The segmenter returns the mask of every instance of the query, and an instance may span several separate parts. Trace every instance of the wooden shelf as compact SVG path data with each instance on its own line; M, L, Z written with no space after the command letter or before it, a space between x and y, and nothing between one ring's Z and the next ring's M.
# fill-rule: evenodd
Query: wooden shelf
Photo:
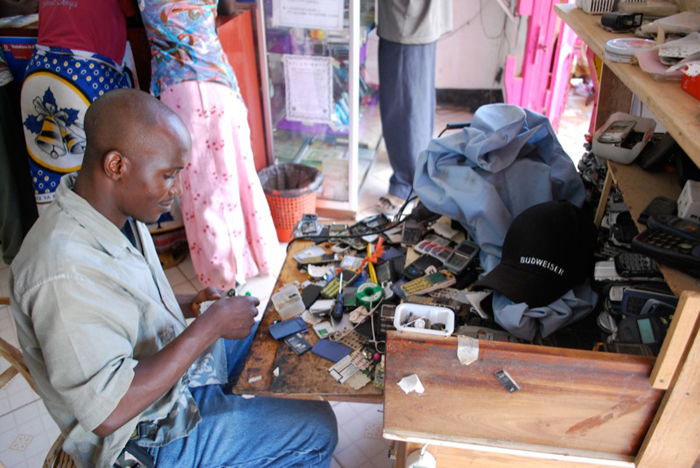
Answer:
M655 196L665 196L672 199L677 199L681 191L676 174L664 173L652 173L645 171L636 165L625 165L609 162L609 169L612 173L613 179L620 190L633 218L637 224L639 231L644 230L645 226L636 221L642 211ZM700 291L700 280L685 274L675 269L660 265L662 272L667 283L675 295L679 296L684 291Z
M635 65L616 63L604 59L605 64L625 86L649 108L696 164L700 166L700 120L700 102L682 90L678 83L658 82ZM646 172L636 165L626 165L609 162L609 167L614 180L621 192L634 219L638 219L640 213L654 197L659 195L677 199L681 191L675 174ZM599 17L587 14L572 4L555 5L556 12L599 57L603 58L605 45L609 40L632 35L608 33L599 26ZM700 284L698 280L672 268L661 266L662 271L669 286L678 297L684 291L700 291ZM638 224L641 231L645 227Z
M636 65L622 64L604 60L605 63L614 73L653 113L696 164L700 167L700 102L681 89L679 83L660 82L655 80ZM632 36L628 34L615 34L604 31L598 23L600 16L592 16L585 13L573 4L555 5L555 11L600 58L604 58L604 46L610 39Z

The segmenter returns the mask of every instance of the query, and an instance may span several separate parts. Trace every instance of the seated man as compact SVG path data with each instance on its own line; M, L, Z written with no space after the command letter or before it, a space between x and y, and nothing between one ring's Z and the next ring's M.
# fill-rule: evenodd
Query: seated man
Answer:
M130 454L144 447L157 466L175 467L216 466L276 467L289 466L329 466L338 438L335 417L328 403L261 398L247 399L224 392L219 384L226 384L226 350L222 339L235 340L238 353L247 351L244 340L250 334L259 300L248 297L222 297L198 317L200 302L223 296L213 287L187 297L175 296L163 272L147 228L141 223L155 221L181 192L179 173L188 163L191 144L189 132L177 115L155 98L141 91L121 89L109 92L94 102L85 116L87 147L81 173L62 178L55 200L30 231L11 267L11 299L21 347L45 405L65 436L64 448L81 467L109 467L123 457L125 446ZM198 316L188 327L184 319Z

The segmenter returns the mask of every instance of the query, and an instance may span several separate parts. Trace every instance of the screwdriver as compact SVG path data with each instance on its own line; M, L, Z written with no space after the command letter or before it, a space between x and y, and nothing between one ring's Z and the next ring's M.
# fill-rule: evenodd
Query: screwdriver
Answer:
M336 302L331 312L331 319L337 323L342 319L343 311L343 304L344 300L342 291L343 287L343 273L341 270L340 277L340 281L339 290L337 295Z

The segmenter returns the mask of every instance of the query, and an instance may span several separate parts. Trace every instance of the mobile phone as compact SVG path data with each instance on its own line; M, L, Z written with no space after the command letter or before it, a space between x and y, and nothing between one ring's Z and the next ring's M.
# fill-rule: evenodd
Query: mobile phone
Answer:
M647 254L659 262L681 270L685 273L696 277L700 277L700 241L688 239L671 233L652 228L648 228L643 232L636 236L632 241L632 246L634 250Z
M318 215L314 213L305 213L302 217L300 224L300 231L302 235L312 235L317 233L319 229L317 223Z
M700 241L700 224L694 222L687 219L671 215L653 215L649 217L647 224L650 228L656 229L697 242Z
M653 259L646 255L641 253L626 252L622 252L614 257L615 267L618 274L624 277L638 277L661 276L661 273Z
M644 313L644 309L648 302L652 300L665 303L674 308L677 305L678 301L677 297L671 294L664 294L659 292L649 291L641 289L631 288L627 288L623 293L620 309L623 316L638 316Z
M402 234L401 244L410 246L419 243L422 237L423 233L423 224L413 220L407 220L404 224Z
M633 120L626 120L624 121L616 121L611 123L598 138L599 143L614 144L619 144L625 139L634 128L637 122Z
M431 266L437 268L441 266L442 262L438 259L429 255L424 254L417 259L409 265L405 267L403 272L403 276L411 280L418 278L425 275L425 270Z
M443 262L447 259L452 251L450 246L451 242L450 240L436 234L429 234L417 244L413 246L414 250L422 254L426 254L436 258Z
M424 276L408 282L401 286L401 289L406 296L415 294L418 295L426 293L453 285L457 281L453 274L446 270L441 270L437 272L430 274Z
M675 215L677 211L677 201L667 197L661 196L656 196L643 210L639 216L638 221L643 224L647 224L649 217L654 216L658 217L659 216Z
M674 307L659 301L653 301L646 307L643 315L628 317L622 320L618 326L617 337L620 342L625 343L639 343L647 345L656 353L658 352L667 332L671 318L675 310Z
M339 259L338 255L334 253L330 254L324 254L319 256L303 258L297 262L302 265L319 264L329 263L338 261Z
M471 263L477 255L479 251L479 246L475 243L469 240L465 239L455 247L445 261L444 265L448 270L457 275L462 273Z

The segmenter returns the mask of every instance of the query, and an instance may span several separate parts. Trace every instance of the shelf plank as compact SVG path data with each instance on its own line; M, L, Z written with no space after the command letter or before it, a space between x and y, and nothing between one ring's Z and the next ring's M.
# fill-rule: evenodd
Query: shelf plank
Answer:
M634 220L639 230L643 231L646 227L637 221L641 212L655 196L664 196L676 200L682 191L677 181L677 175L668 173L652 173L645 171L636 165L625 165L608 161L608 167L612 174L613 179L620 190ZM670 267L659 265L667 283L677 297L684 291L693 291L700 292L700 286L697 279Z
M700 102L681 89L679 83L658 82L637 66L622 64L604 60L604 62L620 79L649 108L696 164L700 166L700 139L696 136L700 134ZM632 37L628 34L615 34L604 31L597 23L599 17L586 14L573 4L555 5L555 11L599 57L604 58L604 49L607 41L618 37Z

